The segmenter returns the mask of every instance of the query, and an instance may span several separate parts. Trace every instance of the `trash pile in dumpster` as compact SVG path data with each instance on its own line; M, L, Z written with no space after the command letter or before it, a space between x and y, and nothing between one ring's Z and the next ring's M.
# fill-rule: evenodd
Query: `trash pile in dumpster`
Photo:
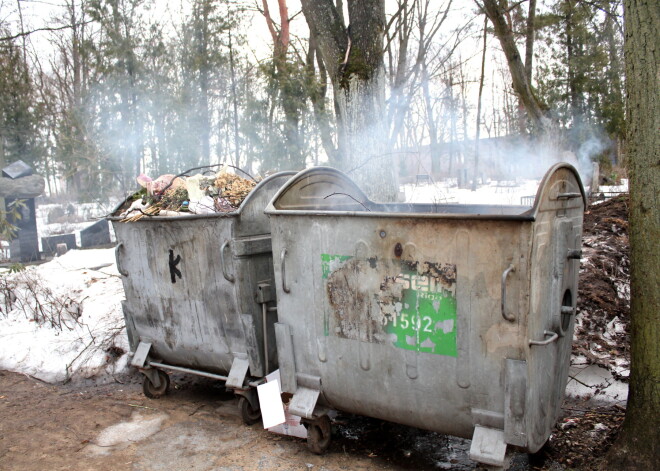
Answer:
M256 185L257 181L244 178L229 172L225 167L215 174L211 175L198 174L186 177L186 173L179 175L166 174L154 179L142 174L136 178L142 188L128 198L118 211L119 217L123 218L121 222L136 222L144 217L159 216L171 217L189 214L201 214L228 213L237 210L243 201Z

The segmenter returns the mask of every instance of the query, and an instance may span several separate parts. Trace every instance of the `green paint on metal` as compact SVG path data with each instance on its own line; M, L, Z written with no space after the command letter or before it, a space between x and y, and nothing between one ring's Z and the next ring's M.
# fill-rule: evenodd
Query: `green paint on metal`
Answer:
M378 260L374 258L362 261L354 260L349 267L344 265L354 257L343 255L321 254L323 280L340 275L333 284L335 289L346 290L365 293L371 298L376 309L366 309L364 304L357 301L351 301L355 294L344 296L333 293L335 327L330 326L332 316L326 311L324 315L324 335L328 336L331 330L338 336L350 339L391 345L398 348L426 353L457 357L457 324L456 265L427 262L414 263L397 260ZM378 284L374 284L373 269L383 277L374 277ZM342 268L351 270L349 277L341 272ZM371 285L365 285L362 281L370 280ZM336 282L344 279L349 285ZM373 326L381 333L372 331Z
M322 278L327 279L330 273L338 268L347 260L351 259L353 256L339 255L321 254L322 272Z
M456 334L457 306L455 292L444 288L435 292L416 289L408 289L404 288L402 292L401 309L388 319L385 329L387 333L393 336L393 345L399 348L415 351L457 357ZM419 276L414 273L409 276Z

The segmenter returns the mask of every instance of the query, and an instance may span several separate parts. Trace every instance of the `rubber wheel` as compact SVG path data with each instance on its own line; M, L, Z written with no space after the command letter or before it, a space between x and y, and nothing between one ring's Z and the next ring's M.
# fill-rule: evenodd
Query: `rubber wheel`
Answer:
M252 425L258 422L261 418L261 413L260 409L256 409L252 407L252 406L246 397L240 395L238 405L241 417L245 425Z
M307 444L310 451L315 454L320 455L326 452L330 446L331 438L331 424L328 415L324 415L307 424Z
M156 399L161 397L168 393L169 386L170 382L169 377L164 371L158 370L157 372L161 383L160 387L156 388L148 377L145 375L143 382L143 392L145 396L149 398Z

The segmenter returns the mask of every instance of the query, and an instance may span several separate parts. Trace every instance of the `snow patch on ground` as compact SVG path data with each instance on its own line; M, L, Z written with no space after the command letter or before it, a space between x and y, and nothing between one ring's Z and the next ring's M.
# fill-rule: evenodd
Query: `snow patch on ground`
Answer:
M45 237L57 235L72 234L76 235L76 244L80 247L80 231L97 222L111 212L120 202L118 199L113 199L104 204L96 203L80 203L64 205L60 204L39 204L36 208L36 214L37 228L39 236L39 244L41 244L41 237ZM62 216L50 220L49 213L56 211ZM115 240L112 226L110 224L111 240Z
M621 178L621 185L602 185L598 187L598 191L592 193L592 195L601 199L596 200L591 203L593 205L598 205L603 203L608 200L608 198L614 195L621 193L627 193L629 190L629 180Z
M86 448L87 452L94 455L106 455L117 449L121 449L133 443L145 440L160 431L163 423L169 416L164 413L160 413L153 415L145 416L141 413L135 412L132 416L130 421L122 422L113 425L103 430L98 436L95 443L89 444Z
M504 181L491 181L484 185L479 185L475 190L458 188L455 178L435 183L427 184L408 184L402 186L405 196L405 202L413 203L458 204L522 205L532 206L540 181L536 180ZM522 202L525 197L531 197L531 202Z
M591 402L598 403L618 403L625 405L628 394L628 384L617 380L613 377L611 372L604 368L597 365L588 364L588 360L584 357L574 357L569 372L569 378L566 389L566 395L586 399Z
M599 192L610 193L623 193L629 191L629 180L622 177L620 185L603 185L599 186Z
M0 368L28 374L47 382L54 382L82 378L103 378L126 370L128 362L126 353L129 349L121 306L124 295L121 281L115 265L113 248L90 250L74 250L45 264L28 267L19 273L2 273L2 285L0 321Z

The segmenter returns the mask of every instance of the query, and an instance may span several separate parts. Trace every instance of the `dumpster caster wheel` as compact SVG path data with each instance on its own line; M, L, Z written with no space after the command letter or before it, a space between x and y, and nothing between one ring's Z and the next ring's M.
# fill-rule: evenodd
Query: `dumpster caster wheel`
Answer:
M331 425L329 417L328 418L327 414L307 423L307 444L310 451L315 454L320 455L326 452L330 446L331 438Z
M252 425L258 422L261 417L261 413L260 409L256 409L252 407L252 406L246 397L240 395L238 405L240 411L241 417L245 425Z
M166 394L168 390L170 382L169 377L164 371L158 370L158 376L160 380L160 385L157 389L146 375L144 378L143 383L143 392L146 397L154 399L160 398Z

